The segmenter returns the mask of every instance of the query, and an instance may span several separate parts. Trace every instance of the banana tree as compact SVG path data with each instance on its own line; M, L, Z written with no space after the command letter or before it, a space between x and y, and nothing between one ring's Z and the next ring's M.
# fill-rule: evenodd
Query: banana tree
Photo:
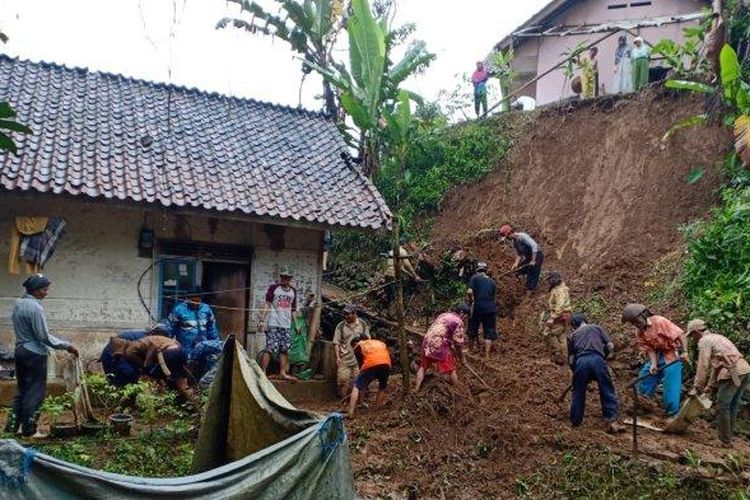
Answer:
M340 103L359 131L358 145L365 175L373 176L379 169L379 158L385 123L386 111L393 109L404 81L410 76L427 67L435 56L427 51L423 41L413 42L400 60L394 62L392 58L394 49L403 36L403 30L391 30L387 16L375 17L367 0L352 0L347 29L349 41L349 65L335 64L330 68L317 64L311 64L312 68L319 72L325 80L337 88L341 94ZM418 99L416 95L410 93L411 98Z
M730 45L725 44L720 53L720 68L721 86L716 86L694 81L676 80L668 80L665 85L670 88L709 94L721 93L724 102L730 107L731 111L724 122L733 124L735 139L735 149L743 164L746 168L750 168L750 79L743 74L743 69L736 52ZM708 114L701 114L687 118L676 124L665 134L664 139L672 135L675 130L693 126L706 122L709 118Z
M217 29L231 27L242 29L250 33L276 37L288 43L294 51L302 55L302 79L300 85L300 97L305 78L312 70L311 64L325 68L330 67L332 60L332 51L338 35L345 23L344 11L348 10L344 0L274 0L279 6L279 15L271 14L255 1L241 0L227 0L241 6L242 11L251 15L250 20L239 18L223 18L217 25ZM339 109L336 95L330 82L323 80L323 97L326 113L338 117Z

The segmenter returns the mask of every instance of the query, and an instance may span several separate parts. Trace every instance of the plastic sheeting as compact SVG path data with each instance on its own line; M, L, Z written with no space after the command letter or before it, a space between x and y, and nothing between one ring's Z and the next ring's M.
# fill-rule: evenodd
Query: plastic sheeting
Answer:
M12 440L0 440L0 498L57 499L86 498L203 498L210 499L243 498L266 499L352 499L355 495L347 442L341 416L334 413L321 421L313 414L293 408L267 380L254 362L248 362L239 347L232 338L226 343L215 382L212 388L196 448L194 469L206 471L182 478L151 479L107 473L75 465L22 447Z

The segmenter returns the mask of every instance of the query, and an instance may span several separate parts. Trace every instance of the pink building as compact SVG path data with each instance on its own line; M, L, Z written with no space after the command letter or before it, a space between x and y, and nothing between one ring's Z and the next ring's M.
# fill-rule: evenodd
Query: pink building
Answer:
M618 31L649 22L658 26L635 28L628 30L642 37L648 43L655 44L665 37L682 43L684 27L697 24L696 16L712 3L707 0L554 0L495 46L494 50L506 50L513 45L515 56L513 66L518 76L513 86L514 91L556 65L564 58L564 54L583 42L591 43L613 31ZM572 96L572 92L561 67L553 71L519 93L534 98L539 106ZM614 77L614 55L618 37L616 33L599 44L599 83L607 94L612 88ZM561 35L568 32L576 33L596 28L604 31L588 34L575 34ZM652 59L652 68L663 64L657 59ZM632 46L633 35L628 33L629 42Z

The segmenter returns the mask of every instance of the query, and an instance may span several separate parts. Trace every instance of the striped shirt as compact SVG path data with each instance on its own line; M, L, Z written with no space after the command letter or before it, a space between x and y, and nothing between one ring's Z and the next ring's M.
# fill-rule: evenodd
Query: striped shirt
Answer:
M67 349L71 344L56 337L50 333L41 301L30 294L24 294L21 298L17 299L12 314L12 321L16 338L16 349L22 347L31 352L43 356L47 356L50 349Z

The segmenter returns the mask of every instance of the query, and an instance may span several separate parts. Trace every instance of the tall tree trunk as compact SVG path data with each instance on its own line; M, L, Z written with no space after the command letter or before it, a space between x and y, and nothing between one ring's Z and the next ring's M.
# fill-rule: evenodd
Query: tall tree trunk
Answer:
M399 349L400 368L402 375L402 393L405 398L410 393L410 366L407 339L405 325L403 291L403 284L402 261L400 254L400 229L398 219L398 206L394 211L394 228L392 234L394 266L395 274L395 306L398 329Z

